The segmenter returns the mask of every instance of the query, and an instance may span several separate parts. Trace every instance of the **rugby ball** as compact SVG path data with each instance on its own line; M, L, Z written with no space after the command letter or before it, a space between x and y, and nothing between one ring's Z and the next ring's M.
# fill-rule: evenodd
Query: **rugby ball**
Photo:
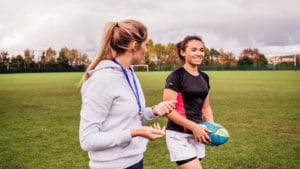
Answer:
M210 137L211 141L208 145L214 146L218 146L223 144L227 142L229 138L229 134L227 130L221 125L216 123L208 122L200 122L199 124L204 126L209 130L212 132L207 135Z

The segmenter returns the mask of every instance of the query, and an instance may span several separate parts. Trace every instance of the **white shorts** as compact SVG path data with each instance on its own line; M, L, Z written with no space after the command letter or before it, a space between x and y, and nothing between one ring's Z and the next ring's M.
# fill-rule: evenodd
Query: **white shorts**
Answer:
M205 145L195 140L193 135L191 134L178 132L170 130L166 130L166 141L167 145L170 155L171 161L179 161L189 159L195 157L199 158L203 158L205 155Z

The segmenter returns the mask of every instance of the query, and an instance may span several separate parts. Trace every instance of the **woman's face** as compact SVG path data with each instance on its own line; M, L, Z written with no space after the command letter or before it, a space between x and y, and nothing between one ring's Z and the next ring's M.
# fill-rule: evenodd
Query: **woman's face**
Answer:
M204 46L202 42L198 40L192 40L187 43L187 45L185 51L181 51L181 55L184 56L185 60L185 63L189 64L193 66L196 66L201 64L203 60L204 56Z
M138 47L138 49L134 51L133 56L133 64L138 64L144 59L145 55L145 54L147 51L147 47L148 39L143 42L142 43L140 47L139 49Z

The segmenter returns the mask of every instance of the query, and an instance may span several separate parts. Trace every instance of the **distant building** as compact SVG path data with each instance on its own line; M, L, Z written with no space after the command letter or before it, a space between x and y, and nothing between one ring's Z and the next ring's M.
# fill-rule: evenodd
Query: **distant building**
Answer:
M274 64L276 65L280 63L294 63L296 58L298 61L300 58L300 54L292 54L294 55L289 55L275 56L267 57L268 63L269 64Z

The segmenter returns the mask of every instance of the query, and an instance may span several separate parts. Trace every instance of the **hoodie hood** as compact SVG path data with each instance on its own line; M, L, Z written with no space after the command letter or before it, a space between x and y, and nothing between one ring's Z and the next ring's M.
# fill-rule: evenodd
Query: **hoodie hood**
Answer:
M100 61L96 67L94 67L96 68L87 72L91 75L92 75L96 72L103 69L114 69L119 71L122 72L121 67L115 63L111 60L104 60Z

